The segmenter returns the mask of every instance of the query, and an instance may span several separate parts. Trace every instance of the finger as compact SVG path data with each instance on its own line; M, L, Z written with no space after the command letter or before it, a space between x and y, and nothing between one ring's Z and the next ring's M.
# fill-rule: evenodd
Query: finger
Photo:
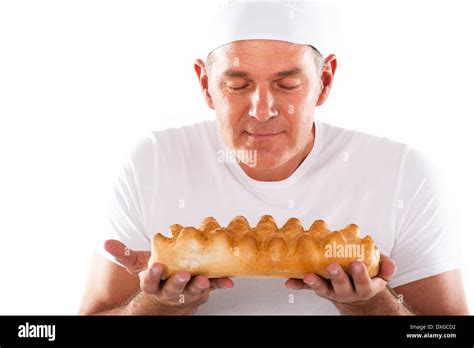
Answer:
M329 274L330 278L335 294L340 297L347 297L355 294L355 292L349 277L339 264L335 263L328 264L327 270Z
M222 277L224 278L218 278L210 279L212 289L227 289L235 287L233 282L230 278L226 277Z
M111 239L104 242L104 249L108 252L120 263L124 266L128 266L133 263L136 256L134 251L127 248L126 245L119 241Z
M384 279L379 277L376 277L372 279L372 286L374 293L378 293L384 289L385 288L386 288L387 283Z
M173 301L178 299L179 295L182 294L187 284L191 277L190 273L183 271L179 271L171 276L164 284L161 290L163 297L167 300Z
M363 263L358 261L351 262L351 272L354 283L355 290L358 296L365 299L370 297L374 292L372 281L369 275L366 267Z
M316 294L320 296L325 298L329 298L331 296L332 290L329 284L326 280L316 274L310 273L303 278L303 282L308 285L310 289L314 290Z
M300 279L290 278L285 282L285 286L286 286L289 288L296 290L308 289L311 288Z
M192 296L196 296L200 295L203 291L205 289L209 288L211 285L209 279L203 276L196 276L191 279L188 283L185 289L185 291L191 295Z
M381 254L380 257L380 267L378 276L388 281L393 278L396 272L396 265L394 261L389 257L385 255Z
M120 264L127 269L130 273L137 273L143 270L147 269L147 263L151 253L147 251L134 251L130 249L124 244L117 240L106 240L104 243L104 249L112 255L116 260Z
M150 294L157 294L159 290L159 286L161 277L164 270L164 266L158 263L154 263L150 268L139 273L140 283L140 287L145 293Z

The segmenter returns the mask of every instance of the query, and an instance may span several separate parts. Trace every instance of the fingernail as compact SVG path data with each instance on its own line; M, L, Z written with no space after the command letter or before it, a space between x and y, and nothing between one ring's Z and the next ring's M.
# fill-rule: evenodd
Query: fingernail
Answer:
M333 267L328 267L327 269L330 275L333 276L337 276L338 274L338 269Z
M205 289L208 287L206 285L200 284L198 282L197 287L200 289Z
M161 266L153 266L151 272L152 270L152 274L155 276L157 276L161 273L162 269L161 271Z
M187 279L182 276L178 275L177 278L179 282L183 282L183 283L187 281Z
M354 272L361 272L362 270L362 265L359 263L354 263L352 266Z
M315 279L317 278L312 276L308 278L304 278L303 280L306 284L310 285L310 286L315 284L317 279Z

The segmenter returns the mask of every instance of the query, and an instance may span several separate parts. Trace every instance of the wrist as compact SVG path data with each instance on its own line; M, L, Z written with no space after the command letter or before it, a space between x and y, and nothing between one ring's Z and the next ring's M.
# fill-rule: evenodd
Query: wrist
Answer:
M387 299L387 295L393 297L386 286L383 290L378 293L368 300L364 301L350 303L334 302L337 309L344 315L365 315L376 314L377 309L380 308Z
M197 309L189 305L169 305L159 302L154 295L148 295L141 291L125 306L125 314L130 315L162 315L166 316L181 315L192 315L195 311Z
M383 290L367 301L356 303L335 303L336 307L340 311L342 315L414 315L415 313L410 307L398 298L396 293L393 290L386 286Z

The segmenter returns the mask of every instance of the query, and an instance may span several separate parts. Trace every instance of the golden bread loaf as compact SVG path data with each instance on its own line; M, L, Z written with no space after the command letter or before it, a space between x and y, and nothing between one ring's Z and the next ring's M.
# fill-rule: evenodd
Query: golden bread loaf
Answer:
M214 217L206 217L199 228L186 227L176 224L170 226L171 237L168 238L159 233L154 235L152 243L152 254L148 263L158 262L167 266L161 278L165 279L180 270L188 271L193 275L202 275L210 278L229 277L263 277L302 278L308 273L315 273L327 279L329 275L326 269L330 263L338 263L349 275L351 271L351 261L358 260L365 264L371 277L378 275L380 252L369 235L361 239L357 225L351 224L338 231L331 232L324 221L316 220L306 232L297 218L291 218L279 229L272 216L265 214L254 228L250 227L246 218L238 215L225 227L221 227Z

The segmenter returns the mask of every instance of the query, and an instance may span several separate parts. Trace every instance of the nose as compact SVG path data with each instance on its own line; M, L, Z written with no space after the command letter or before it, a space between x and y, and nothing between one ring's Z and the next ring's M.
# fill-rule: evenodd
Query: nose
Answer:
M269 119L278 115L278 111L275 104L275 101L271 92L268 88L260 87L255 89L251 96L251 106L249 110L249 116L255 118L259 121L264 122Z

